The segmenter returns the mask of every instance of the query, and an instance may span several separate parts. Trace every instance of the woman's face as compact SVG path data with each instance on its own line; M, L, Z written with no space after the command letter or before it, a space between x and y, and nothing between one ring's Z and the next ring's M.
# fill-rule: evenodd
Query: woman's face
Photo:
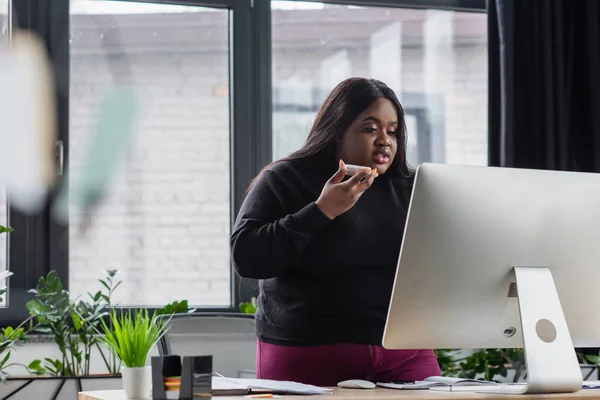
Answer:
M399 123L397 114L392 102L385 98L378 98L361 114L354 120L342 137L339 149L339 156L345 163L359 165L377 169L379 174L384 174L388 169L396 156L398 145Z

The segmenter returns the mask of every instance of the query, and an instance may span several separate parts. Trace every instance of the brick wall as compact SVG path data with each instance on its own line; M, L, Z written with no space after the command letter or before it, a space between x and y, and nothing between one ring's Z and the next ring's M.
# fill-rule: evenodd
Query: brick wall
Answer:
M92 228L86 236L77 236L72 228L70 247L71 289L76 294L97 288L96 279L102 269L115 268L122 271L121 277L124 282L115 299L125 304L146 304L159 305L177 299L185 298L197 304L229 305L229 176L228 97L215 92L215 88L227 83L226 53L210 54L187 53L183 54L128 54L126 58L115 56L109 61L106 56L73 56L71 66L71 111L70 122L72 171L76 174L70 182L78 182L77 169L87 148L86 143L92 131L97 103L110 76L108 61L118 70L126 63L133 73L132 79L142 102L142 111L137 122L131 156L124 164L106 202L95 216Z
M451 54L431 61L432 66L427 66L423 47L408 47L402 49L401 90L398 94L402 102L403 94L412 94L435 95L442 99L443 131L433 131L432 135L443 137L445 144L444 159L427 161L440 161L457 164L487 165L487 50L485 40L473 43L451 46ZM276 86L293 83L288 92L296 93L296 101L302 102L304 86L318 87L321 79L320 65L326 54L333 50L325 47L316 52L309 50L282 50L274 52L274 81ZM275 138L275 152L277 156L283 156L301 145L312 122L313 112L295 113L287 111L275 112L274 118ZM349 63L350 76L371 76L368 58L368 47L346 49L345 54ZM427 68L430 73L438 73L446 83L427 88L425 80ZM429 106L426 100L422 105L429 111ZM454 65L449 74L448 65ZM278 136L277 129L282 129Z
M136 16L119 16L119 26L126 45L119 47L106 43L95 47L76 40L72 41L70 132L72 186L77 182L78 172L96 121L98 104L107 85L117 76L135 85L142 100L143 110L138 121L132 153L122 166L105 202L94 216L92 227L85 236L77 233L81 215L73 215L71 223L70 255L71 289L75 295L98 289L97 280L104 268L120 268L123 282L116 298L120 303L157 305L183 298L200 305L226 305L230 302L229 231L229 152L226 42L226 18L211 25L206 41L188 43L191 35L178 35L186 27L170 23L177 15L135 31ZM401 99L404 93L434 94L441 99L441 110L427 110L442 113L443 128L431 133L443 137L445 162L485 165L487 157L487 56L485 39L483 35L444 43L443 36L429 48L413 38L401 44ZM275 87L295 86L292 102L303 102L307 95L302 86L325 89L331 83L323 79L323 60L342 50L347 63L329 69L330 76L341 79L348 75L370 75L369 41L320 41L294 46L294 36L285 38L274 28L274 58L273 71ZM280 155L296 148L302 141L313 117L311 112L277 111L274 117L276 153ZM83 32L88 39L109 32L109 22L99 18L89 25L81 16L72 16L73 36ZM138 44L132 36L137 34L141 37L171 38L162 42Z

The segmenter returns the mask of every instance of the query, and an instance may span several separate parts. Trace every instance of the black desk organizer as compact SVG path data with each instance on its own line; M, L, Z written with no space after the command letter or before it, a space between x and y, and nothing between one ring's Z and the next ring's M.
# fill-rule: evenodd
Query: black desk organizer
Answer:
M212 398L212 356L185 356L182 358L177 355L168 355L170 356L152 357L151 361L152 375L152 400L168 400L164 382L164 378L169 377L181 377L180 390L178 400L196 400L200 398L204 398L208 399Z

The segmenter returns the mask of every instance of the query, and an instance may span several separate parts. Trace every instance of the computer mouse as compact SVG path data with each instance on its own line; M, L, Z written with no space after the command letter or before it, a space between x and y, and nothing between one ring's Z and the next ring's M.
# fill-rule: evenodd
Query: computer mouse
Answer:
M372 382L364 380L356 379L350 379L352 380L347 380L339 382L337 386L342 388L363 389L371 389L376 387L376 385Z

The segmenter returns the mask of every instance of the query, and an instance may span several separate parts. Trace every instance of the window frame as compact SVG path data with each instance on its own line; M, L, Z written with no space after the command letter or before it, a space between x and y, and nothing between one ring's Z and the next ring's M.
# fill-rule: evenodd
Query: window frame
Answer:
M372 7L411 8L447 10L473 12L487 12L487 0L286 0L293 1L314 2L332 4Z
M230 10L230 88L230 220L233 227L249 183L272 158L272 116L273 112L272 85L271 0L120 0L132 2L210 7ZM39 278L52 270L56 271L68 291L69 285L69 267L68 226L61 226L50 218L51 197L48 206L38 215L28 216L11 207L9 198L8 222L16 230L7 237L8 268L15 273L8 282L7 308L0 308L0 326L15 325L24 320L28 314L25 304L30 297L26 291L34 288ZM64 158L69 156L69 68L63 68L70 64L69 41L69 0L12 0L12 26L37 32L45 44L54 70L54 81L57 92L58 140L62 141ZM487 13L485 0L304 0L333 4L373 7L422 8ZM237 312L240 303L258 295L258 283L254 280L240 278L230 267L231 303L230 307L200 307L201 312ZM59 176L58 187L64 183Z

